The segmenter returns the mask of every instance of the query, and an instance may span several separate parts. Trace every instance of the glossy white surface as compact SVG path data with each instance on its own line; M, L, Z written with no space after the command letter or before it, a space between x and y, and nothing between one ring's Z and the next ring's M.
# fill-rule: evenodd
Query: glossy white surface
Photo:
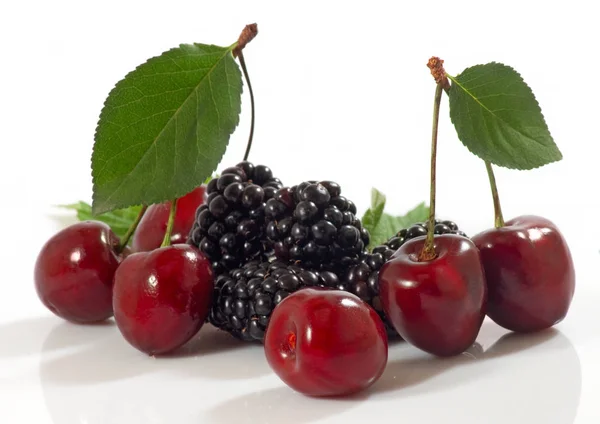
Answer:
M225 335L205 327L196 341L176 357L156 359L144 356L125 344L112 324L90 328L74 326L49 317L39 317L3 324L0 328L1 340L13 340L9 346L3 346L0 352L2 415L8 422L65 423L234 423L244 416L247 423L341 423L356 419L371 419L374 414L392 414L418 418L421 423L451 422L474 423L592 423L600 417L600 409L592 394L600 376L598 339L571 337L568 330L577 318L555 330L527 337L508 335L491 323L485 324L476 346L462 356L445 360L434 359L403 343L391 347L389 364L384 375L372 389L354 398L339 400L310 399L295 393L281 383L270 371L259 346L242 346Z
M66 323L46 312L39 303L28 280L15 289L15 297L21 300L20 318L0 310L0 422L46 424L179 423L345 423L382 417L416 420L423 424L444 422L469 424L490 423L594 424L600 422L600 405L597 400L600 389L600 334L597 316L600 297L592 261L599 258L576 253L578 287L569 317L554 329L534 335L512 335L487 320L474 347L462 356L448 359L436 359L404 343L392 343L387 369L383 376L370 390L349 399L328 400L307 398L290 390L269 369L260 346L243 344L205 325L197 337L173 357L148 358L125 343L112 321L102 325L82 326Z

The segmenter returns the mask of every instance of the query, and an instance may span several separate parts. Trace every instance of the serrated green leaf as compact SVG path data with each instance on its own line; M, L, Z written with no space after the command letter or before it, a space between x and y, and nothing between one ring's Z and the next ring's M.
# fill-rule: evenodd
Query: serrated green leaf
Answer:
M210 45L195 44L180 46L149 60L130 73L116 85L107 98L98 123L92 160L92 172L94 187L92 206L95 214L133 205L158 203L181 196L190 191L213 173L225 152L230 136L238 124L241 105L242 80L240 71L231 53L231 47L226 48Z
M81 201L76 203L68 205L61 205L60 207L67 209L74 210L79 221L95 220L103 222L110 226L113 231L118 237L122 238L135 220L139 213L142 206L132 206L128 208L113 211L97 215L92 215L92 206L85 202Z
M482 159L503 167L524 170L536 168L562 159L562 155L550 133L534 94L518 73L511 67L494 62L468 68L456 77L448 76L453 82L449 91L450 117L456 129L459 138L470 151Z
M383 243L393 236L399 231L404 228L406 228L418 222L422 222L428 220L429 209L423 202L409 211L403 216L393 216L387 213L383 213L376 231L375 234L370 243L371 248Z
M362 225L370 232L370 243L368 247L369 250L385 242L399 231L415 223L427 220L429 212L429 208L423 202L409 211L403 216L393 216L384 212L386 201L386 196L381 192L373 187L371 195L371 206L365 213L362 218Z

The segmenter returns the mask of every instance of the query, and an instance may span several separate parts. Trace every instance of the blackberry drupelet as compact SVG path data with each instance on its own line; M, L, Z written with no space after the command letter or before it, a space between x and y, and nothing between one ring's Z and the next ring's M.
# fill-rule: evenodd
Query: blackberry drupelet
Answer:
M281 181L274 177L270 168L245 161L233 167L225 169L219 178L215 178L208 183L206 190L206 202L197 209L196 218L187 242L198 247L211 261L216 275L238 267L249 260L269 254L270 246L265 244L266 238L264 237L265 225L264 214L265 202L272 198L282 186Z
M371 253L364 254L359 264L350 266L347 272L343 277L343 282L339 285L339 289L349 291L353 293L372 306L382 319L384 323L389 336L397 336L397 333L385 315L381 303L379 296L379 284L378 279L380 269L403 244L408 240L427 235L427 222L423 223L417 223L405 229L400 230L398 233L382 245L375 247ZM466 237L465 233L461 231L455 223L451 221L443 221L435 220L434 234L456 234Z
M280 260L293 262L305 268L339 271L353 263L357 263L369 240L369 234L356 216L356 208L353 202L342 196L340 185L330 181L309 181L290 188L281 188L265 205L266 229L266 237L272 242L275 255Z
M304 287L321 287L335 289L339 284L339 280L336 274L326 271L317 272L304 269L297 266L278 261L270 262L250 261L242 267L216 277L213 304L209 317L209 322L216 327L228 332L237 338L246 341L258 341L262 343L272 310L288 295Z

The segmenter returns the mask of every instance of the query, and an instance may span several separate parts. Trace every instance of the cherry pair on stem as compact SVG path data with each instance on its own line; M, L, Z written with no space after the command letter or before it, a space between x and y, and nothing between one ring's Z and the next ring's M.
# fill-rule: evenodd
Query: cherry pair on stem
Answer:
M422 350L438 356L451 356L463 352L474 343L486 314L499 325L516 332L531 332L546 329L561 321L566 316L574 293L575 277L573 262L567 243L557 227L547 219L536 216L520 216L507 222L503 220L497 188L491 164L486 162L495 208L495 227L482 232L469 239L454 235L434 235L437 139L440 103L444 89L448 90L449 84L444 70L430 66L437 83L434 101L431 158L431 181L429 231L427 237L412 240L404 244L383 267L379 276L381 299L384 310L398 332L403 338ZM429 65L442 64L437 60Z

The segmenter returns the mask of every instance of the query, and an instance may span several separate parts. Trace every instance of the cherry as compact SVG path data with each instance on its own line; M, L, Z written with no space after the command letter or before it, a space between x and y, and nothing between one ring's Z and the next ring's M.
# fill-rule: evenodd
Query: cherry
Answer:
M70 226L57 233L44 244L36 260L34 278L37 294L44 305L56 315L70 321L80 323L89 323L105 320L113 315L112 298L113 277L120 261L118 250L120 241L107 224L96 221L85 221Z
M377 313L368 305L353 294L346 292L306 288L294 293L283 300L273 311L265 336L264 348L268 363L281 379L294 390L310 396L335 396L351 394L371 386L382 374L387 362L387 338L385 328Z
M469 348L475 341L485 315L486 286L479 252L474 244L468 239L461 236L448 234L435 236L434 243L437 254L436 259L424 261L419 260L419 254L427 240L423 237L408 241L396 252L394 258L383 266L379 274L380 290L380 297L384 311L400 335L406 340L420 349L438 356L450 356L458 354Z
M532 332L549 328L564 319L568 311L575 290L575 275L573 262L570 251L562 234L552 222L539 216L520 216L509 221L499 228L488 229L474 236L472 240L480 250L488 287L487 315L500 326L516 332Z
M135 252L122 261L114 277L113 304L117 326L127 341L132 345L143 352L153 355L166 353L176 349L191 339L200 329L208 314L213 292L213 273L208 259L192 245L178 244L159 248L151 252Z
M134 252L150 251L160 247L166 230L171 203L170 201L160 204L156 204L149 206L141 220L138 227L133 236L132 241L132 247ZM202 185L177 200L177 207L171 239L171 244L185 243L195 220L195 214L197 209L205 200L205 186Z

